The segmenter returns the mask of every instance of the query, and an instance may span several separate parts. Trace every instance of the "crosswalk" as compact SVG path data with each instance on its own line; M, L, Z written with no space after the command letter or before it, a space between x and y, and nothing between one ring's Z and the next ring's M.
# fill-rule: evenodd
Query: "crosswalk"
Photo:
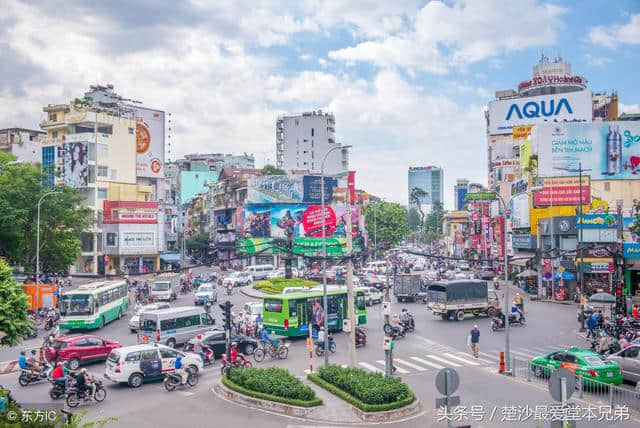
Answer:
M480 351L477 359L469 352L463 352L445 345L432 343L427 346L424 353L417 355L404 355L400 358L393 359L397 374L408 374L421 373L440 370L444 368L453 368L458 369L467 368L484 368L498 365L500 352L504 349L495 349ZM575 345L557 344L555 345L548 345L525 347L515 347L511 349L512 356L518 359L527 361L538 356L546 354L554 350L566 348ZM369 371L383 373L385 366L385 360L377 360L373 361L361 361L357 364L362 368Z

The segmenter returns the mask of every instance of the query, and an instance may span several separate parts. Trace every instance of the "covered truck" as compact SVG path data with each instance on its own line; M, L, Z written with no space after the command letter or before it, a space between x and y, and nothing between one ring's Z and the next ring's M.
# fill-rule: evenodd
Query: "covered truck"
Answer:
M465 318L466 314L472 314L475 316L482 314L493 317L499 304L498 300L498 296L494 289L489 290L486 281L480 280L454 280L452 281L439 281L432 284L428 287L428 300L427 307L431 310L434 315L440 316L444 319L448 319L452 317L460 322Z
M393 292L398 302L411 301L415 301L419 298L421 290L422 281L421 275L417 274L399 274L395 276L393 283Z

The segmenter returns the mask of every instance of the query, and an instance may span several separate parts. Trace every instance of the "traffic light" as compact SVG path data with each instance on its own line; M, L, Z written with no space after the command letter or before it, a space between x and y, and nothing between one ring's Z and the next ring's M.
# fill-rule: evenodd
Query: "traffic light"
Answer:
M225 330L231 330L231 308L233 305L230 301L226 301L225 303L219 305L222 311L222 325L224 326Z
M618 282L616 289L616 295L618 296L622 296L623 289L623 285L622 282Z

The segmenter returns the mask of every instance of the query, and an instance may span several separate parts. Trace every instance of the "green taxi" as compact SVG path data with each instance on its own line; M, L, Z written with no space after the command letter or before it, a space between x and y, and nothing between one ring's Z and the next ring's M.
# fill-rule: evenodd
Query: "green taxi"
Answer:
M618 364L607 359L598 353L590 350L573 347L571 348L554 351L546 355L534 358L530 363L530 369L536 377L549 377L553 370L560 368L564 368L568 369L578 376L582 376L583 380L585 386L596 385L591 380L609 384L618 385L623 382L623 378L621 370Z

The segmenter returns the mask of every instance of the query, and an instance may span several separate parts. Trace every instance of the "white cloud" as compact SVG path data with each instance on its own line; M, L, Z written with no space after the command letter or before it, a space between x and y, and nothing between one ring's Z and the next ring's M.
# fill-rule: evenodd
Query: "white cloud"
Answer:
M612 62L612 59L608 57L600 56L594 56L589 53L585 53L584 57L588 64L589 64L596 67L602 66L608 64Z
M516 2L505 0L488 0L482 1L462 0L450 5L440 1L429 2L418 12L409 30L388 36L381 40L365 41L346 48L336 50L330 53L331 58L347 61L370 62L381 67L399 66L412 70L416 69L434 73L443 73L452 66L462 66L496 56L506 52L521 50L529 47L553 44L556 40L556 32L562 25L560 18L567 10L549 3L540 3L536 0L524 0Z
M625 104L619 101L618 106L618 110L619 114L626 113L640 113L640 104Z
M629 17L629 22L625 24L614 25L610 27L598 26L591 29L589 33L589 40L594 44L604 46L610 48L623 44L640 44L640 14L634 14Z

